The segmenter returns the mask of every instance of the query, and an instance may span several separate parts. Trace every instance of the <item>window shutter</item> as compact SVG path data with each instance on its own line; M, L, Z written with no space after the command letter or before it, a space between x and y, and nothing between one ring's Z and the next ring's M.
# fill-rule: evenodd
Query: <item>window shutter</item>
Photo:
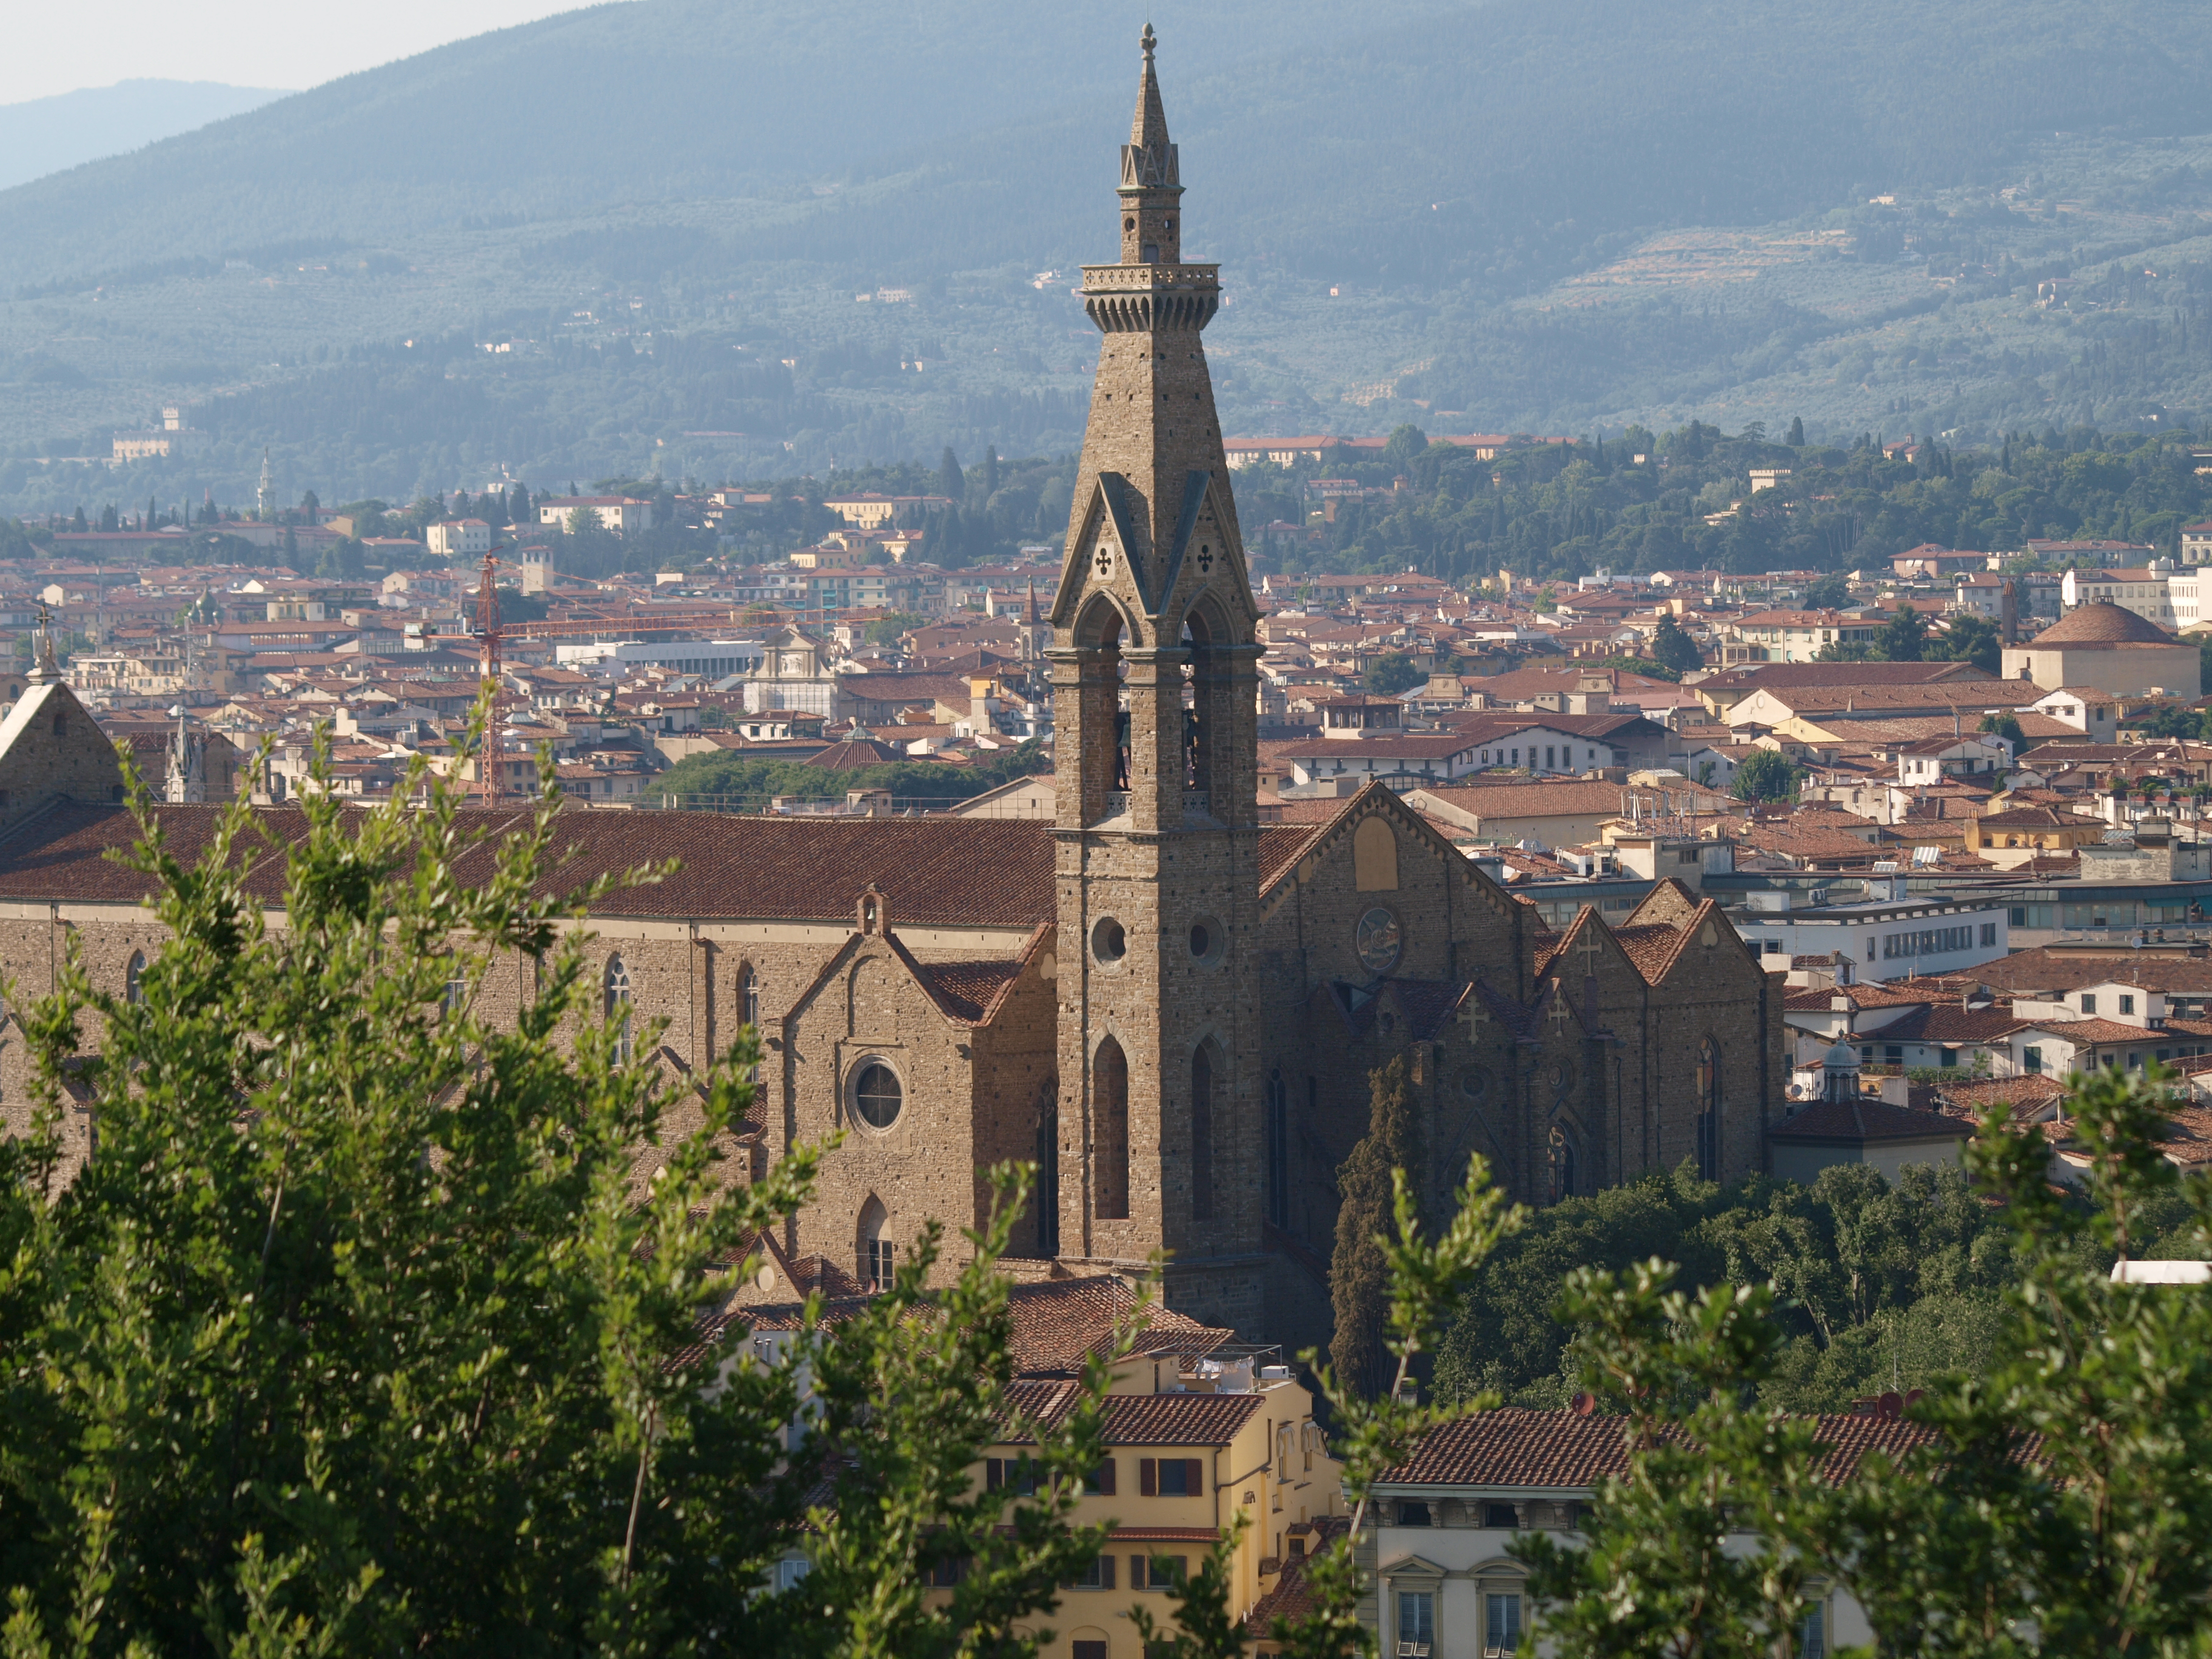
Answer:
M1101 1495L1112 1496L1116 1494L1116 1471L1115 1460L1110 1457L1103 1460L1098 1471L1098 1490Z
M1205 1492L1203 1460L1189 1459L1186 1461L1185 1491L1188 1496L1203 1496Z
M1151 1458L1139 1459L1139 1492L1142 1496L1157 1496L1158 1488L1157 1460Z
M1099 1558L1099 1568L1102 1588L1111 1590L1115 1588L1116 1562L1113 1555L1108 1554Z
M1147 1558L1142 1553L1131 1555L1130 1587L1134 1589L1145 1589L1147 1585Z
M1002 1486L1004 1468L1002 1459L990 1458L986 1461L986 1485L988 1490L997 1490Z

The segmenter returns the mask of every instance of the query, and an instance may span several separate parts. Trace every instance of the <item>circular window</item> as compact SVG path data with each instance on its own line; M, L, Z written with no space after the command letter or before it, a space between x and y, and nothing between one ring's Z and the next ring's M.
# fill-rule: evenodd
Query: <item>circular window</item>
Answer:
M1103 963L1118 963L1127 952L1126 936L1122 925L1112 917L1102 917L1095 923L1091 932L1091 945L1095 957Z
M1128 217L1125 219L1124 231L1131 231L1134 229L1136 222L1133 217Z
M1201 965L1212 966L1219 963L1225 952L1226 930L1218 921L1210 916L1202 916L1194 920L1190 927L1188 941L1191 956Z
M1458 1085L1462 1095L1471 1100L1480 1100L1486 1092L1488 1079L1483 1071L1470 1068L1461 1074Z
M1356 927L1355 948L1361 963L1372 972L1383 975L1396 964L1401 953L1402 938L1399 921L1391 911L1378 907L1364 915Z
M1548 1069L1548 1079L1552 1087L1562 1091L1569 1086L1575 1076L1574 1069L1568 1060L1562 1059L1554 1060Z
M879 1061L867 1061L859 1070L854 1089L854 1110L862 1121L878 1130L890 1128L899 1116L902 1103L902 1088L890 1067Z

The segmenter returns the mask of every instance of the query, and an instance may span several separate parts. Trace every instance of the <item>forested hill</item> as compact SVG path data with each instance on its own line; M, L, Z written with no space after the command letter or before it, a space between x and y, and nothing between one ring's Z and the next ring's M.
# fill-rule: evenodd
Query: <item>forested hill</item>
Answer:
M304 92L179 137L0 192L0 511L36 514L102 499L243 500L269 454L280 495L407 498L463 484L629 473L708 480L981 453L1054 453L1079 445L1097 340L1068 289L1078 264L1112 254L1115 150L1127 131L1146 7L635 0L481 36ZM1160 26L1167 110L1182 156L1189 253L1224 262L1224 307L1206 338L1228 432L1615 432L1802 419L1816 441L1877 431L1986 445L2023 428L2168 433L2212 416L2212 5L2129 0L1977 0L1781 8L1746 0L1378 0L1350 12L1312 0L1224 0ZM196 434L179 459L105 473L112 438L176 404Z
M1769 221L1898 187L1951 185L1990 175L2030 139L2060 131L2140 135L2201 131L2212 8L2087 0L1866 0L1851 7L1782 9L1744 0L1621 7L1615 0L1377 1L1352 13L1312 0L1224 0L1186 21L1161 18L1170 112L1193 187L1193 252L1401 281L1470 278L1517 292L1635 228ZM752 204L722 258L891 259L905 277L1016 260L1097 258L1118 117L1126 120L1142 8L824 0L806 5L638 0L484 35L344 79L164 143L0 193L0 284L16 287L169 257L213 256L306 237L392 237L441 225L734 196Z

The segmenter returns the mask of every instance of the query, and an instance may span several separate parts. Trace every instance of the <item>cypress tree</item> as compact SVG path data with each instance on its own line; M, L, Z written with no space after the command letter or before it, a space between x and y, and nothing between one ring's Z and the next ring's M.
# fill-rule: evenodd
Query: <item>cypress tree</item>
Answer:
M1792 447L1802 447L1806 441L1802 416L1794 416L1785 441Z
M952 447L947 445L943 451L938 477L938 493L957 504L964 497L964 481L962 471Z
M1335 1328L1330 1353L1341 1388L1370 1396L1389 1387L1392 1364L1384 1344L1389 1295L1387 1267L1377 1240L1391 1225L1394 1195L1393 1169L1404 1168L1416 1191L1421 1190L1420 1152L1407 1060L1401 1054L1370 1074L1370 1128L1337 1173L1341 1198L1330 1278Z

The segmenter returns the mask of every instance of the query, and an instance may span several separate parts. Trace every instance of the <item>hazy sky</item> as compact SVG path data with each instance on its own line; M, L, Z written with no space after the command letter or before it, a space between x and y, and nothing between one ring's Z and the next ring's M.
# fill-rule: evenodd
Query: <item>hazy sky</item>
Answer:
M378 0L369 5L301 5L298 0L110 0L93 11L47 0L9 7L8 62L0 70L0 103L10 103L139 77L222 82L241 86L300 89L479 33L575 9L581 0Z

